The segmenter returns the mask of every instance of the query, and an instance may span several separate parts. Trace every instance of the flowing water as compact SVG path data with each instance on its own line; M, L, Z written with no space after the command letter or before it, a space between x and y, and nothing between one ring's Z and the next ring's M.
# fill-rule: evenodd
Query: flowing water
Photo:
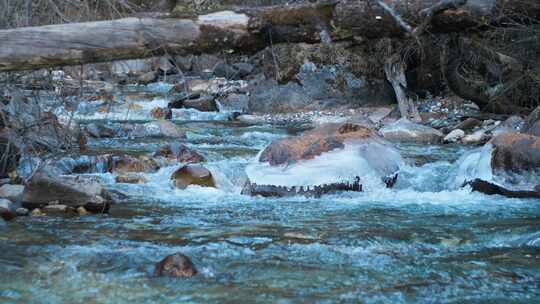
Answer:
M408 302L433 303L463 302L502 303L538 303L540 299L540 201L515 199L471 193L469 189L457 187L470 164L482 163L462 147L397 145L404 162L394 190L368 184L364 193L345 193L313 199L299 197L280 199L242 196L240 192L246 177L245 169L256 162L257 155L271 140L298 133L301 129L260 125L248 125L225 121L222 114L203 114L204 121L177 120L188 132L187 145L204 154L208 161L207 166L215 176L219 189L192 187L182 191L171 188L169 176L178 166L166 167L147 175L148 183L141 185L115 184L112 174L97 174L107 186L131 194L127 202L113 206L110 214L79 217L21 217L0 227L0 303L247 303L346 302L385 303ZM152 278L153 265L167 255L180 251L190 256L201 274L191 279ZM169 140L156 138L135 139L117 138L90 141L89 146L96 151L122 151L132 153L151 153ZM180 117L197 118L196 112Z

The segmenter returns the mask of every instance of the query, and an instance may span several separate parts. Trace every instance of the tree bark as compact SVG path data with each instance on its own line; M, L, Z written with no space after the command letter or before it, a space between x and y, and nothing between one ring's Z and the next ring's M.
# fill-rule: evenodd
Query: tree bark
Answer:
M343 0L314 4L263 7L252 9L239 9L186 18L170 15L166 18L128 18L111 21L94 22L20 28L0 31L0 71L29 70L56 66L75 65L106 61L147 57L161 54L202 53L229 50L247 53L254 52L267 46L270 42L320 42L322 37L330 37L332 41L352 39L359 36L370 38L391 37L402 37L406 34L390 13L372 0ZM412 25L418 25L432 32L445 32L460 31L466 28L480 29L482 25L501 22L501 12L505 12L505 16L526 13L529 19L520 18L524 23L540 16L540 3L536 0L470 0L458 8L451 7L441 12L435 12L429 16L430 24L424 25L426 10L432 8L438 2L433 0L410 0L406 6L402 0L386 0L385 3ZM321 30L327 31L322 36Z

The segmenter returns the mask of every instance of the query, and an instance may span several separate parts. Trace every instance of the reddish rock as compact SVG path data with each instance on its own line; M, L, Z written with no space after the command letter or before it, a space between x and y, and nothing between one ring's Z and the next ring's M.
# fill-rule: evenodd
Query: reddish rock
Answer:
M504 133L493 138L491 142L493 146L491 165L494 171L501 170L512 172L540 170L540 137L527 134L513 133Z
M196 268L189 257L181 253L176 253L166 257L155 265L154 275L158 277L165 277L186 278L190 278L196 275L198 272Z
M197 185L205 187L216 187L215 182L211 173L209 170L199 165L185 165L176 171L172 174L171 178L176 188L183 189L187 188L190 185Z
M363 141L370 138L379 138L371 129L361 125L349 123L331 123L322 126L313 130L306 132L300 136L278 140L270 144L262 153L259 160L261 162L268 162L273 166L303 160L312 159L325 152L344 147L344 143L348 141Z
M126 156L119 156L113 157L112 164L113 171L118 173L141 172L151 172L158 171L159 167L155 160L143 156L138 158L131 156L124 155Z
M163 147L154 154L155 157L164 157L170 159L174 159L179 162L186 163L199 163L205 161L204 157L195 151L182 144L171 144Z
M166 107L162 108L161 107L157 107L151 110L151 116L155 119L172 119L172 110Z

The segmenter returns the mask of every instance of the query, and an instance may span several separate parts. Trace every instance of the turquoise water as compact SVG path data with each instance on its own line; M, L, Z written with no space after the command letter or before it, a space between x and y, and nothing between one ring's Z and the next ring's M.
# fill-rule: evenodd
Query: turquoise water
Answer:
M368 188L362 193L345 193L314 199L272 199L239 195L245 179L244 167L256 160L257 153L272 140L296 133L297 129L247 125L222 121L177 122L188 130L188 145L204 154L220 189L191 187L183 191L172 189L168 179L177 166L167 167L146 176L149 182L143 185L116 185L111 174L98 175L107 186L130 194L127 202L113 206L110 214L80 217L20 217L0 228L0 303L293 303L302 302L333 303L337 302L390 303L408 302L429 303L538 303L540 299L540 201L485 196L456 186L460 156L469 152L461 147L398 145L405 162L395 189ZM167 255L179 250L192 258L200 274L192 279L152 278L153 265ZM91 141L88 146L95 151L123 151L140 154L152 152L169 140L154 138L134 140L119 138Z

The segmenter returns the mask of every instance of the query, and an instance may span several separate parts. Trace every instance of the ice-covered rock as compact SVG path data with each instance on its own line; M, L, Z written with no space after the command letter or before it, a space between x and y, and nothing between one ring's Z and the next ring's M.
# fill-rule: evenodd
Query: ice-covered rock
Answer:
M367 127L356 124L346 123L340 124L336 123L323 125L300 136L278 140L269 145L260 155L258 162L247 167L246 172L249 180L242 192L246 194L272 196L285 196L299 194L310 196L318 196L325 193L346 190L361 191L363 183L369 180L379 182L383 181L390 187L395 180L401 159L399 153L373 131Z
M540 138L535 136L519 133L505 133L494 137L491 141L481 148L477 150L465 155L458 160L459 168L456 182L459 184L469 183L475 191L481 191L490 194L498 194L515 197L531 197L531 192L538 192L538 185L540 185Z

